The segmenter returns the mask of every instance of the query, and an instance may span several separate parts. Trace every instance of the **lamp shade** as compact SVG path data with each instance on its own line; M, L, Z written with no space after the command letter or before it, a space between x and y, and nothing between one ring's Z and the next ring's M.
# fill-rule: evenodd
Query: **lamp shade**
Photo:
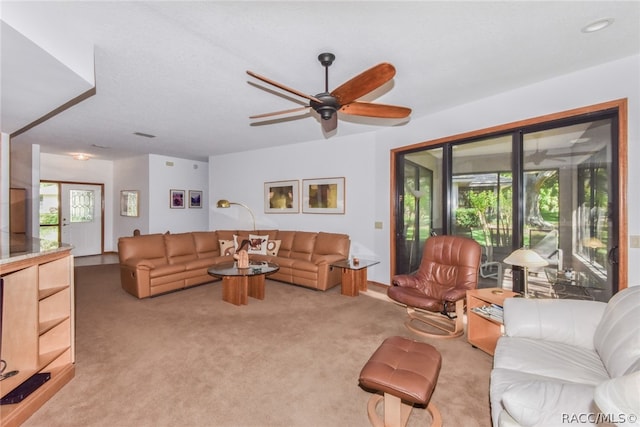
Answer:
M221 199L217 201L217 207L220 208L228 208L230 207L230 203L229 201L224 199Z
M583 246L593 249L605 248L606 246L600 239L593 237L589 238L585 238L583 241Z
M531 267L542 267L548 265L548 262L544 259L536 252L530 249L518 249L510 254L507 258L503 259L505 263L518 266L530 268Z

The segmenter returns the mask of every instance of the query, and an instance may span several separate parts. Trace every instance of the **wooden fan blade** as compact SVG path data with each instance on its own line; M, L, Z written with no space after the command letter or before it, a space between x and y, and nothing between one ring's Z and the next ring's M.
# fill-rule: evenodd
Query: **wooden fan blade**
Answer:
M352 102L374 90L393 78L396 72L394 66L388 63L381 63L367 70L348 81L332 91L331 95L336 97L341 106Z
M264 82L286 91L299 96L322 104L322 101L312 96L303 93L292 88L286 86L255 73L251 71L247 70L246 72L251 76Z
M302 111L306 110L310 108L309 106L305 106L301 107L285 110L278 111L274 112L266 113L255 115L249 117L250 119L254 119L261 118L290 113Z
M331 118L327 120L321 119L322 127L324 132L327 133L334 131L337 127L338 121L338 117L337 113L334 113Z
M410 108L398 106L360 102L353 102L343 106L339 111L342 113L350 115L355 115L380 118L404 118L410 115L412 110Z

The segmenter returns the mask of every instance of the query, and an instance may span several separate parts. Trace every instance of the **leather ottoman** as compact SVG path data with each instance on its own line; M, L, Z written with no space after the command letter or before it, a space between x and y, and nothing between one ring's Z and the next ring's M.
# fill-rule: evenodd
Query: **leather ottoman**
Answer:
M430 400L436 385L441 366L441 355L432 345L397 336L387 338L373 354L362 369L359 378L360 385L367 390L378 392L369 399L368 408L368 416L373 426L405 426L414 405L426 406L432 418L432 427L441 426L442 422L440 413ZM384 399L384 423L375 410L379 402Z

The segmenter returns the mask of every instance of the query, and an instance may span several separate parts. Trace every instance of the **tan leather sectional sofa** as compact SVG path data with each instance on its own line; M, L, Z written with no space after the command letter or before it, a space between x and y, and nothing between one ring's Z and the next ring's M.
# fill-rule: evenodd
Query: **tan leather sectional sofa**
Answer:
M267 236L271 248L267 254L250 253L250 259L254 260L274 262L280 266L280 270L268 277L272 279L319 290L326 290L341 283L341 269L330 268L330 263L349 258L350 240L348 235L335 233L273 230L248 231L244 230L220 230L218 231L194 232L174 234L154 234L119 238L118 245L122 289L139 298L144 298L217 280L207 273L207 269L217 263L231 261L233 256L221 252L221 240L224 246L235 239L239 243L253 235ZM279 247L276 255L274 247L279 241Z

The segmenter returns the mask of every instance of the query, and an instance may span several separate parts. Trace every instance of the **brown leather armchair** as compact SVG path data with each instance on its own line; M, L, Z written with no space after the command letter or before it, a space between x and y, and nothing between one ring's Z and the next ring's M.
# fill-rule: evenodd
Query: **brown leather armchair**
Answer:
M474 240L465 237L444 235L431 237L426 241L420 266L415 273L403 275L397 275L392 278L392 286L386 291L390 298L406 306L409 318L405 323L407 328L419 334L434 337L450 338L462 335L464 331L463 319L466 291L477 288L479 268L481 256L481 246ZM413 322L422 322L422 328L418 328Z

